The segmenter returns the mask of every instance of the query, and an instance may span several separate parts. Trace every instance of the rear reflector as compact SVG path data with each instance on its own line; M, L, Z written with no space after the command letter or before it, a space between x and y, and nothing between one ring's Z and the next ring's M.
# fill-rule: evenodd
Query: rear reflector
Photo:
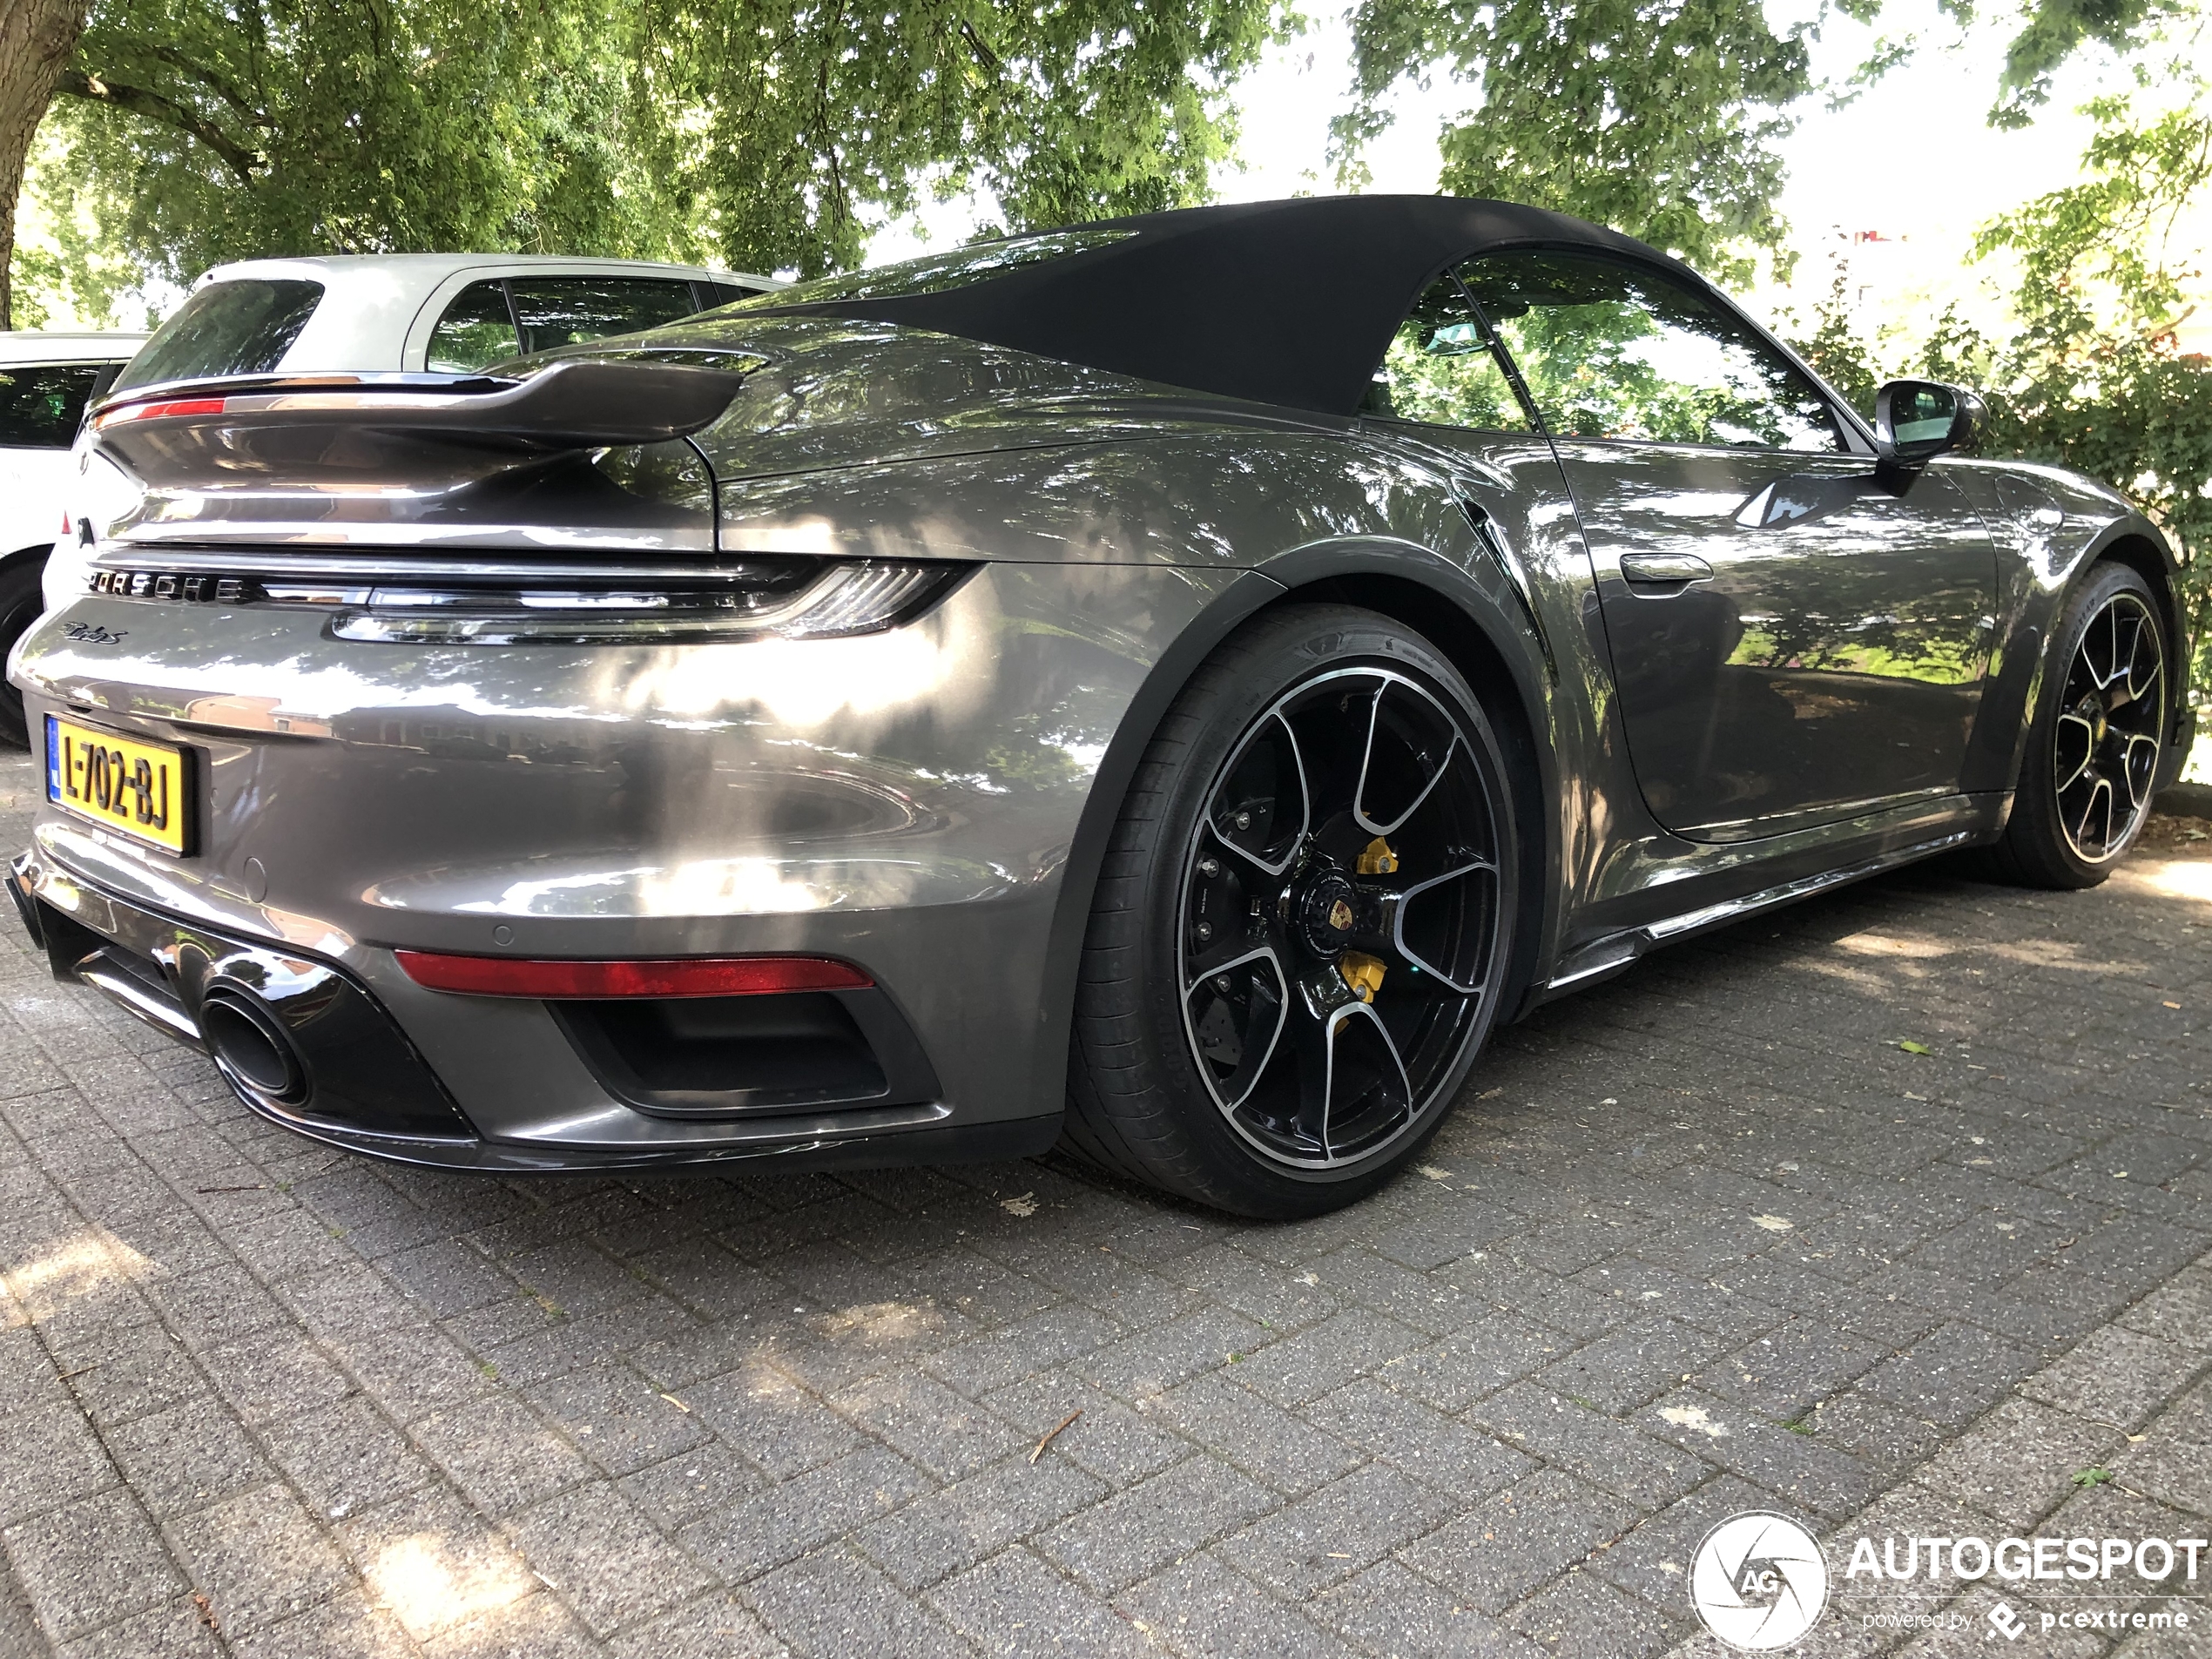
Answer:
M525 960L399 951L395 954L403 971L415 983L435 990L473 995L556 1000L595 1000L634 997L709 997L869 988L874 983L867 974L849 964L827 959L786 956L645 960Z

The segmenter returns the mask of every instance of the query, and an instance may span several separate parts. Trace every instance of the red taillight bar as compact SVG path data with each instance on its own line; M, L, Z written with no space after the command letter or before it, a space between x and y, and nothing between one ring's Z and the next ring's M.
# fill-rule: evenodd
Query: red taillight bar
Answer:
M216 397L164 401L130 405L104 412L96 417L94 425L102 426L122 421L217 415L226 412L226 399Z
M409 979L428 988L460 994L556 1000L594 1000L633 997L705 997L869 988L874 983L866 973L846 963L828 959L788 956L641 960L536 960L472 956L400 950L394 954Z

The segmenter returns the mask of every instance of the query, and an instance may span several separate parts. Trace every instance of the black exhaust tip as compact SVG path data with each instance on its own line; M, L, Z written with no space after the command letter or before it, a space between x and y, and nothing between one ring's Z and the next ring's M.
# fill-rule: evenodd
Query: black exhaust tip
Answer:
M281 1022L260 997L241 986L220 982L205 990L199 1015L200 1033L213 1059L234 1085L261 1097L292 1105L303 1103L311 1090L309 1071Z

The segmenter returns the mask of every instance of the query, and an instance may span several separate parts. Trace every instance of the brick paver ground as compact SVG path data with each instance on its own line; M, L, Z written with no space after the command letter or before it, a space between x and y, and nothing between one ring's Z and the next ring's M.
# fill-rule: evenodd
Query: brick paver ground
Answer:
M206 1062L46 973L8 925L0 968L0 1654L267 1656L1069 1654L1640 1654L1701 1648L1682 1569L1706 1527L1738 1509L1774 1508L1829 1531L2206 1533L2212 1509L2212 844L2164 819L2152 844L2100 892L2032 895L1930 868L1879 880L1675 950L1505 1033L1420 1170L1349 1213L1291 1228L1243 1225L1046 1163L880 1175L484 1181L381 1166L301 1142L237 1108ZM1809 1652L1986 1653L1993 1583L1962 1599L1965 1630L1914 1638L1831 1615ZM33 778L0 765L0 840L21 846ZM2111 1637L2031 1635L2020 1652L2105 1653ZM2133 1636L2128 1656L2212 1652L2212 1641ZM2062 1585L2011 1597L2031 1617Z

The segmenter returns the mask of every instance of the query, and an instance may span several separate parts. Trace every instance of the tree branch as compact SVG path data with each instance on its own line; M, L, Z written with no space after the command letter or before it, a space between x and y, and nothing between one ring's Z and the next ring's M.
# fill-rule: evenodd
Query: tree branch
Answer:
M254 106L226 78L188 59L173 49L156 44L151 48L152 56L204 85L221 98L249 125L266 128L274 126L274 123Z
M1003 74L1003 64L998 54L984 41L968 21L964 18L958 21L956 27L984 69L991 75L996 77Z
M63 71L56 84L55 91L99 102L136 113L193 138L217 155L242 182L252 183L255 169L265 160L260 153L237 144L210 123L188 108L152 91L113 84L73 69Z

